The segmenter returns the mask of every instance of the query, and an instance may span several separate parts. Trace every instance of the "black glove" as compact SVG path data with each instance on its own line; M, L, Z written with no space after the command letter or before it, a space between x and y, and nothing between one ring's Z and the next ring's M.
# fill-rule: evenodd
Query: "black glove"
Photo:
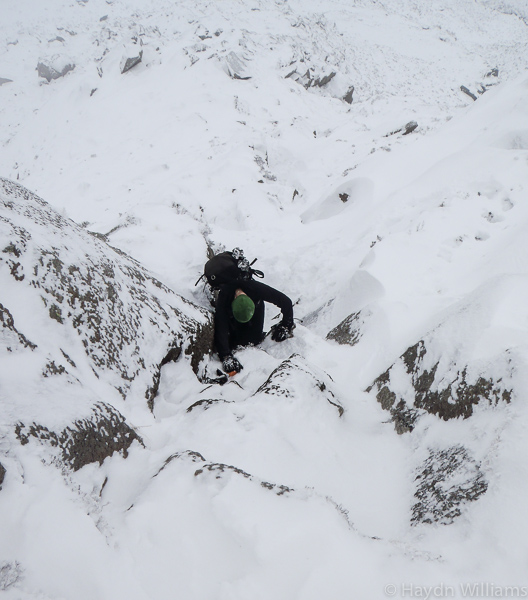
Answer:
M243 368L240 362L235 358L231 355L225 356L222 362L224 371L229 374L233 372L240 372Z
M293 337L293 330L295 326L293 324L289 326L281 322L281 323L276 324L271 327L270 332L272 340L277 342L281 342L289 338Z

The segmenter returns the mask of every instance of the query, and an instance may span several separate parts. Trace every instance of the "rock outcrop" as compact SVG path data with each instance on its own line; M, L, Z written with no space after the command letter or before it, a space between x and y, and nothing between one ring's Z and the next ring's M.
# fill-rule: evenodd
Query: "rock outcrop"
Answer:
M33 438L46 445L59 451L58 458L60 463L76 471L88 464L97 462L101 465L104 460L115 452L119 452L126 458L128 454L128 449L134 441L144 444L137 434L126 422L124 417L117 410L102 402L95 405L90 416L76 421L59 432L50 431L47 427L34 423L28 426L18 422L15 428L15 434L22 445L26 445Z
M45 79L48 83L65 76L69 72L75 69L75 64L67 62L66 63L56 56L54 59L42 60L37 64L37 70L39 77Z
M483 466L493 454L498 434L508 419L508 405L519 396L523 383L518 377L525 369L524 340L510 324L526 322L526 306L522 302L528 282L524 276L504 276L485 283L444 312L438 324L404 352L386 371L377 377L367 391L373 394L384 410L389 412L397 433L411 435L413 446L420 449L421 461L415 467L415 501L411 509L411 524L450 524L487 491L489 486ZM445 421L459 420L448 426Z
M308 364L300 355L294 354L279 365L256 391L255 396L261 394L285 398L298 398L313 397L323 399L337 411L340 418L345 410L332 390L332 380L326 373L317 371L313 366ZM311 393L317 389L317 394Z
M416 420L421 412L428 412L446 420L459 417L468 418L472 414L474 406L482 401L493 405L499 402L511 402L512 390L502 377L496 378L478 370L477 366L464 364L460 365L454 360L449 364L445 364L449 359L444 357L442 367L440 359L425 361L429 346L423 339L410 348L385 372L377 378L367 391L375 390L377 399L385 410L390 411L397 433L404 433L413 429Z
M143 50L139 50L138 52L130 51L128 55L123 57L120 66L121 75L127 72L142 62L143 54Z
M152 400L160 367L169 360L177 358L184 349L196 371L201 358L211 349L213 331L210 313L192 304L173 292L153 277L136 261L57 213L45 202L18 184L0 178L0 277L15 286L18 297L26 297L37 307L43 320L51 320L62 327L53 329L65 354L52 357L57 364L82 350L96 376L106 378L125 398L137 382L142 381L147 400ZM28 316L24 306L18 306L17 311L3 304L0 308L1 338L6 348L15 347L35 348L37 344L29 340L16 328L13 313ZM72 373L76 368L73 358L67 359Z
M436 523L447 525L452 523L455 518L461 515L465 504L477 500L488 489L488 484L478 464L470 455L467 449L462 446L454 446L449 448L435 451L430 450L429 455L419 470L416 477L417 489L415 493L416 502L412 508L411 524L416 525L423 523L429 524Z
M351 314L347 317L327 334L326 339L333 340L342 345L349 345L353 346L358 343L362 336L361 327L362 323L361 312Z
M126 456L131 443L142 441L122 414L106 400L118 391L122 398L135 403L145 403L152 409L159 384L161 366L172 360L187 360L196 373L202 358L212 349L213 329L211 314L176 294L157 280L136 261L56 212L47 203L18 184L0 178L0 278L3 295L0 307L0 372L6 397L6 421L21 444L36 440L56 450L52 454L61 465L76 470L92 462L100 462L117 451ZM100 401L102 389L106 401Z

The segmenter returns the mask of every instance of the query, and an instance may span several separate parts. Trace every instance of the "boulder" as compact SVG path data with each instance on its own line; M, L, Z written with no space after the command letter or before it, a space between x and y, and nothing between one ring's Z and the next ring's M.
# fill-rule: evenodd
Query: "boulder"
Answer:
M349 104L352 104L353 100L354 86L350 86L346 94L344 95L343 100Z
M465 505L476 500L487 491L488 485L481 470L479 465L470 455L468 450L459 444L445 449L430 450L429 455L418 471L415 480L417 485L415 494L416 502L412 508L411 524L416 525L423 523L428 524L437 523L445 525L451 524L457 517L461 515Z
M129 55L123 57L120 64L120 69L122 75L127 72L142 62L143 50L139 50L139 52L130 52Z
M225 59L224 64L224 70L231 78L241 80L247 80L251 79L251 76L247 74L247 70L246 61L231 50Z
M461 87L460 85L460 90L468 96L473 100L475 101L477 100L477 96L470 91L467 87L462 85Z
M39 77L45 79L48 83L64 76L75 68L75 64L67 62L66 63L58 57L39 61L37 65L37 70Z
M305 72L299 73L296 68L285 76L292 79L301 85L306 89L313 87L318 87L320 88L325 86L336 76L336 72L332 71L326 74L316 75L314 68L308 68Z
M384 137L388 137L394 135L398 133L402 133L402 135L407 135L411 133L417 129L419 124L415 121L410 121L405 125L385 135L384 136Z

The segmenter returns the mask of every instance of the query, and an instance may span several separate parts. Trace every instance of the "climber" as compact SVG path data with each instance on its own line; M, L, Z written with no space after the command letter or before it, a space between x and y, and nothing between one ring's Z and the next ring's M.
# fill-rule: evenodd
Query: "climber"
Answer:
M233 356L234 349L241 346L255 345L261 342L265 336L263 332L265 311L264 303L268 302L275 305L281 309L282 317L280 322L271 327L269 332L273 341L281 342L293 336L294 323L293 318L293 307L290 298L281 292L267 285L252 279L236 281L219 286L218 297L216 301L215 322L215 345L225 372L231 374L241 371L242 367L238 359Z

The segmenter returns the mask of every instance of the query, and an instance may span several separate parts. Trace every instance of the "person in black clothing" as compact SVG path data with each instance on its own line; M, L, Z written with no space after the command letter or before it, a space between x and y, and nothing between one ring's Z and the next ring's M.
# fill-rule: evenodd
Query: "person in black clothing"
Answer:
M221 285L216 303L215 322L215 345L224 369L227 373L238 372L242 369L242 364L231 354L237 346L257 345L265 338L263 331L265 311L264 303L269 302L280 308L282 313L282 320L271 328L271 336L274 341L280 342L292 336L294 327L292 302L285 294L263 283L250 279Z

